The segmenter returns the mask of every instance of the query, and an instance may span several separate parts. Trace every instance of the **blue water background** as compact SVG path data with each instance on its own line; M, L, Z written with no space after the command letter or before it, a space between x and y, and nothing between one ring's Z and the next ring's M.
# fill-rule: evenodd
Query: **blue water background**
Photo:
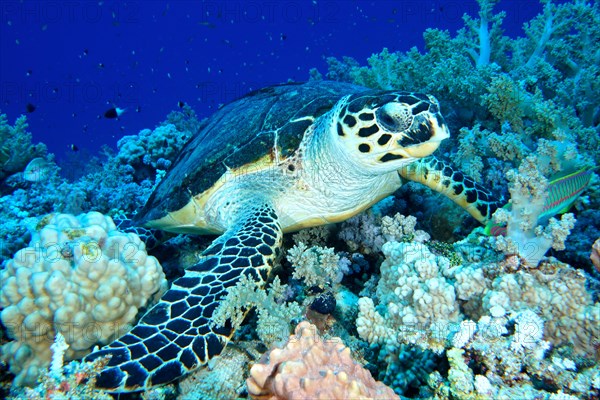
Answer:
M352 56L364 65L366 58L386 47L393 51L405 51L415 46L423 51L422 31L430 27L448 29L453 33L463 26L462 14L477 16L478 6L476 1L221 1L9 1L3 0L0 5L0 110L8 115L10 123L27 109L28 104L34 105L36 110L27 114L34 142L43 141L60 160L75 145L80 149L88 149L93 153L105 144L115 148L118 139L156 125L181 102L189 103L200 117L208 116L220 105L243 95L251 90L289 80L306 81L312 67L326 73L325 57ZM522 35L522 25L542 10L539 2L530 0L503 0L494 10L508 12L503 25L507 35L514 37ZM114 106L127 110L118 120L104 118L104 112Z

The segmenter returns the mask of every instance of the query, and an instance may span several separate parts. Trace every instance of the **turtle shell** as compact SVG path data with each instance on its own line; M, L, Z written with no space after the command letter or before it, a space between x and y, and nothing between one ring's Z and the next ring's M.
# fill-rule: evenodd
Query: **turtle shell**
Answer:
M201 130L188 141L181 151L173 165L159 184L135 219L135 223L142 224L164 217L167 213L181 209L190 201L191 196L195 196L211 188L228 168L234 169L253 164L271 152L275 144L275 136L277 132L277 144L280 148L280 153L284 158L294 153L311 121L302 117L310 116L316 118L330 110L342 96L366 91L366 88L346 83L331 81L314 81L305 83L292 83L267 87L254 91L239 99L227 104L210 117Z

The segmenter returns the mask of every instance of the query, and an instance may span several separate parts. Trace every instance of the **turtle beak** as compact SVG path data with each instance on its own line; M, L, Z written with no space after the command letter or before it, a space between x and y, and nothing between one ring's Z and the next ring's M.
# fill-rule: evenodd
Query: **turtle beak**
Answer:
M438 149L442 141L450 137L448 127L440 113L432 113L427 119L426 125L428 126L429 134L430 136L428 140L412 145L404 146L403 150L411 157L416 158L421 158L429 156Z
M439 140L434 142L428 142L421 144L405 148L404 150L410 157L415 159L420 158L426 157L430 155L438 149L441 142Z

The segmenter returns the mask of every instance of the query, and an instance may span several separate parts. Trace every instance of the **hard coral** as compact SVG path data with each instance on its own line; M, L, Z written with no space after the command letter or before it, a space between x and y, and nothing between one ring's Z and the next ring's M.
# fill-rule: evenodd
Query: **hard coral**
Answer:
M285 347L281 349L275 348L265 355L268 362L255 364L251 369L247 384L249 394L255 399L283 400L298 399L400 399L393 391L382 383L375 381L369 372L352 359L349 348L345 346L339 338L324 339L318 335L316 327L304 320L296 327L295 335L291 335Z
M510 212L503 209L498 210L494 215L495 222L507 222L507 230L506 237L497 237L496 248L508 255L517 254L521 257L532 267L536 267L545 254L551 247L556 250L565 250L564 241L574 226L575 220L572 214L564 214L560 221L551 217L547 227L538 226L539 218L543 211L548 195L548 181L540 172L536 164L537 159L533 157L527 157L520 166L518 172L509 171L511 202L512 208Z
M65 353L66 360L82 357L97 343L105 343L127 331L140 308L145 307L154 295L158 295L166 286L166 280L160 264L155 258L147 255L144 244L136 234L117 231L112 219L97 212L91 212L77 217L67 214L58 214L42 220L28 247L19 251L0 273L0 305L3 309L0 316L10 338L15 340L0 347L0 359L10 365L10 371L17 375L14 382L16 386L32 385L50 363L52 340L57 333L61 333L69 346Z
M359 300L359 313L356 323L359 336L371 343L383 344L390 348L395 348L401 343L416 343L425 348L430 348L439 352L443 351L443 343L448 327L460 321L461 317L455 289L449 276L452 268L447 258L435 255L423 244L412 242L408 243L388 242L382 247L386 259L381 266L381 276L377 288L378 307L384 311L383 315L376 309L373 300L364 297Z

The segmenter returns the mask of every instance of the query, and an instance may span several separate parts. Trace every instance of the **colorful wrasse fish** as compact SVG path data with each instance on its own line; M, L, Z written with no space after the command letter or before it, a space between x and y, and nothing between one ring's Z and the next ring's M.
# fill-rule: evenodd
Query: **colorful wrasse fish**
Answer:
M586 189L590 182L594 171L597 167L590 168L586 167L569 174L551 180L548 186L549 193L542 211L538 218L538 221L547 220L555 215L566 213L585 189ZM488 236L505 236L507 228L505 225L496 223L491 220L487 224L484 231ZM502 207L507 210L511 210L511 204L509 203Z

